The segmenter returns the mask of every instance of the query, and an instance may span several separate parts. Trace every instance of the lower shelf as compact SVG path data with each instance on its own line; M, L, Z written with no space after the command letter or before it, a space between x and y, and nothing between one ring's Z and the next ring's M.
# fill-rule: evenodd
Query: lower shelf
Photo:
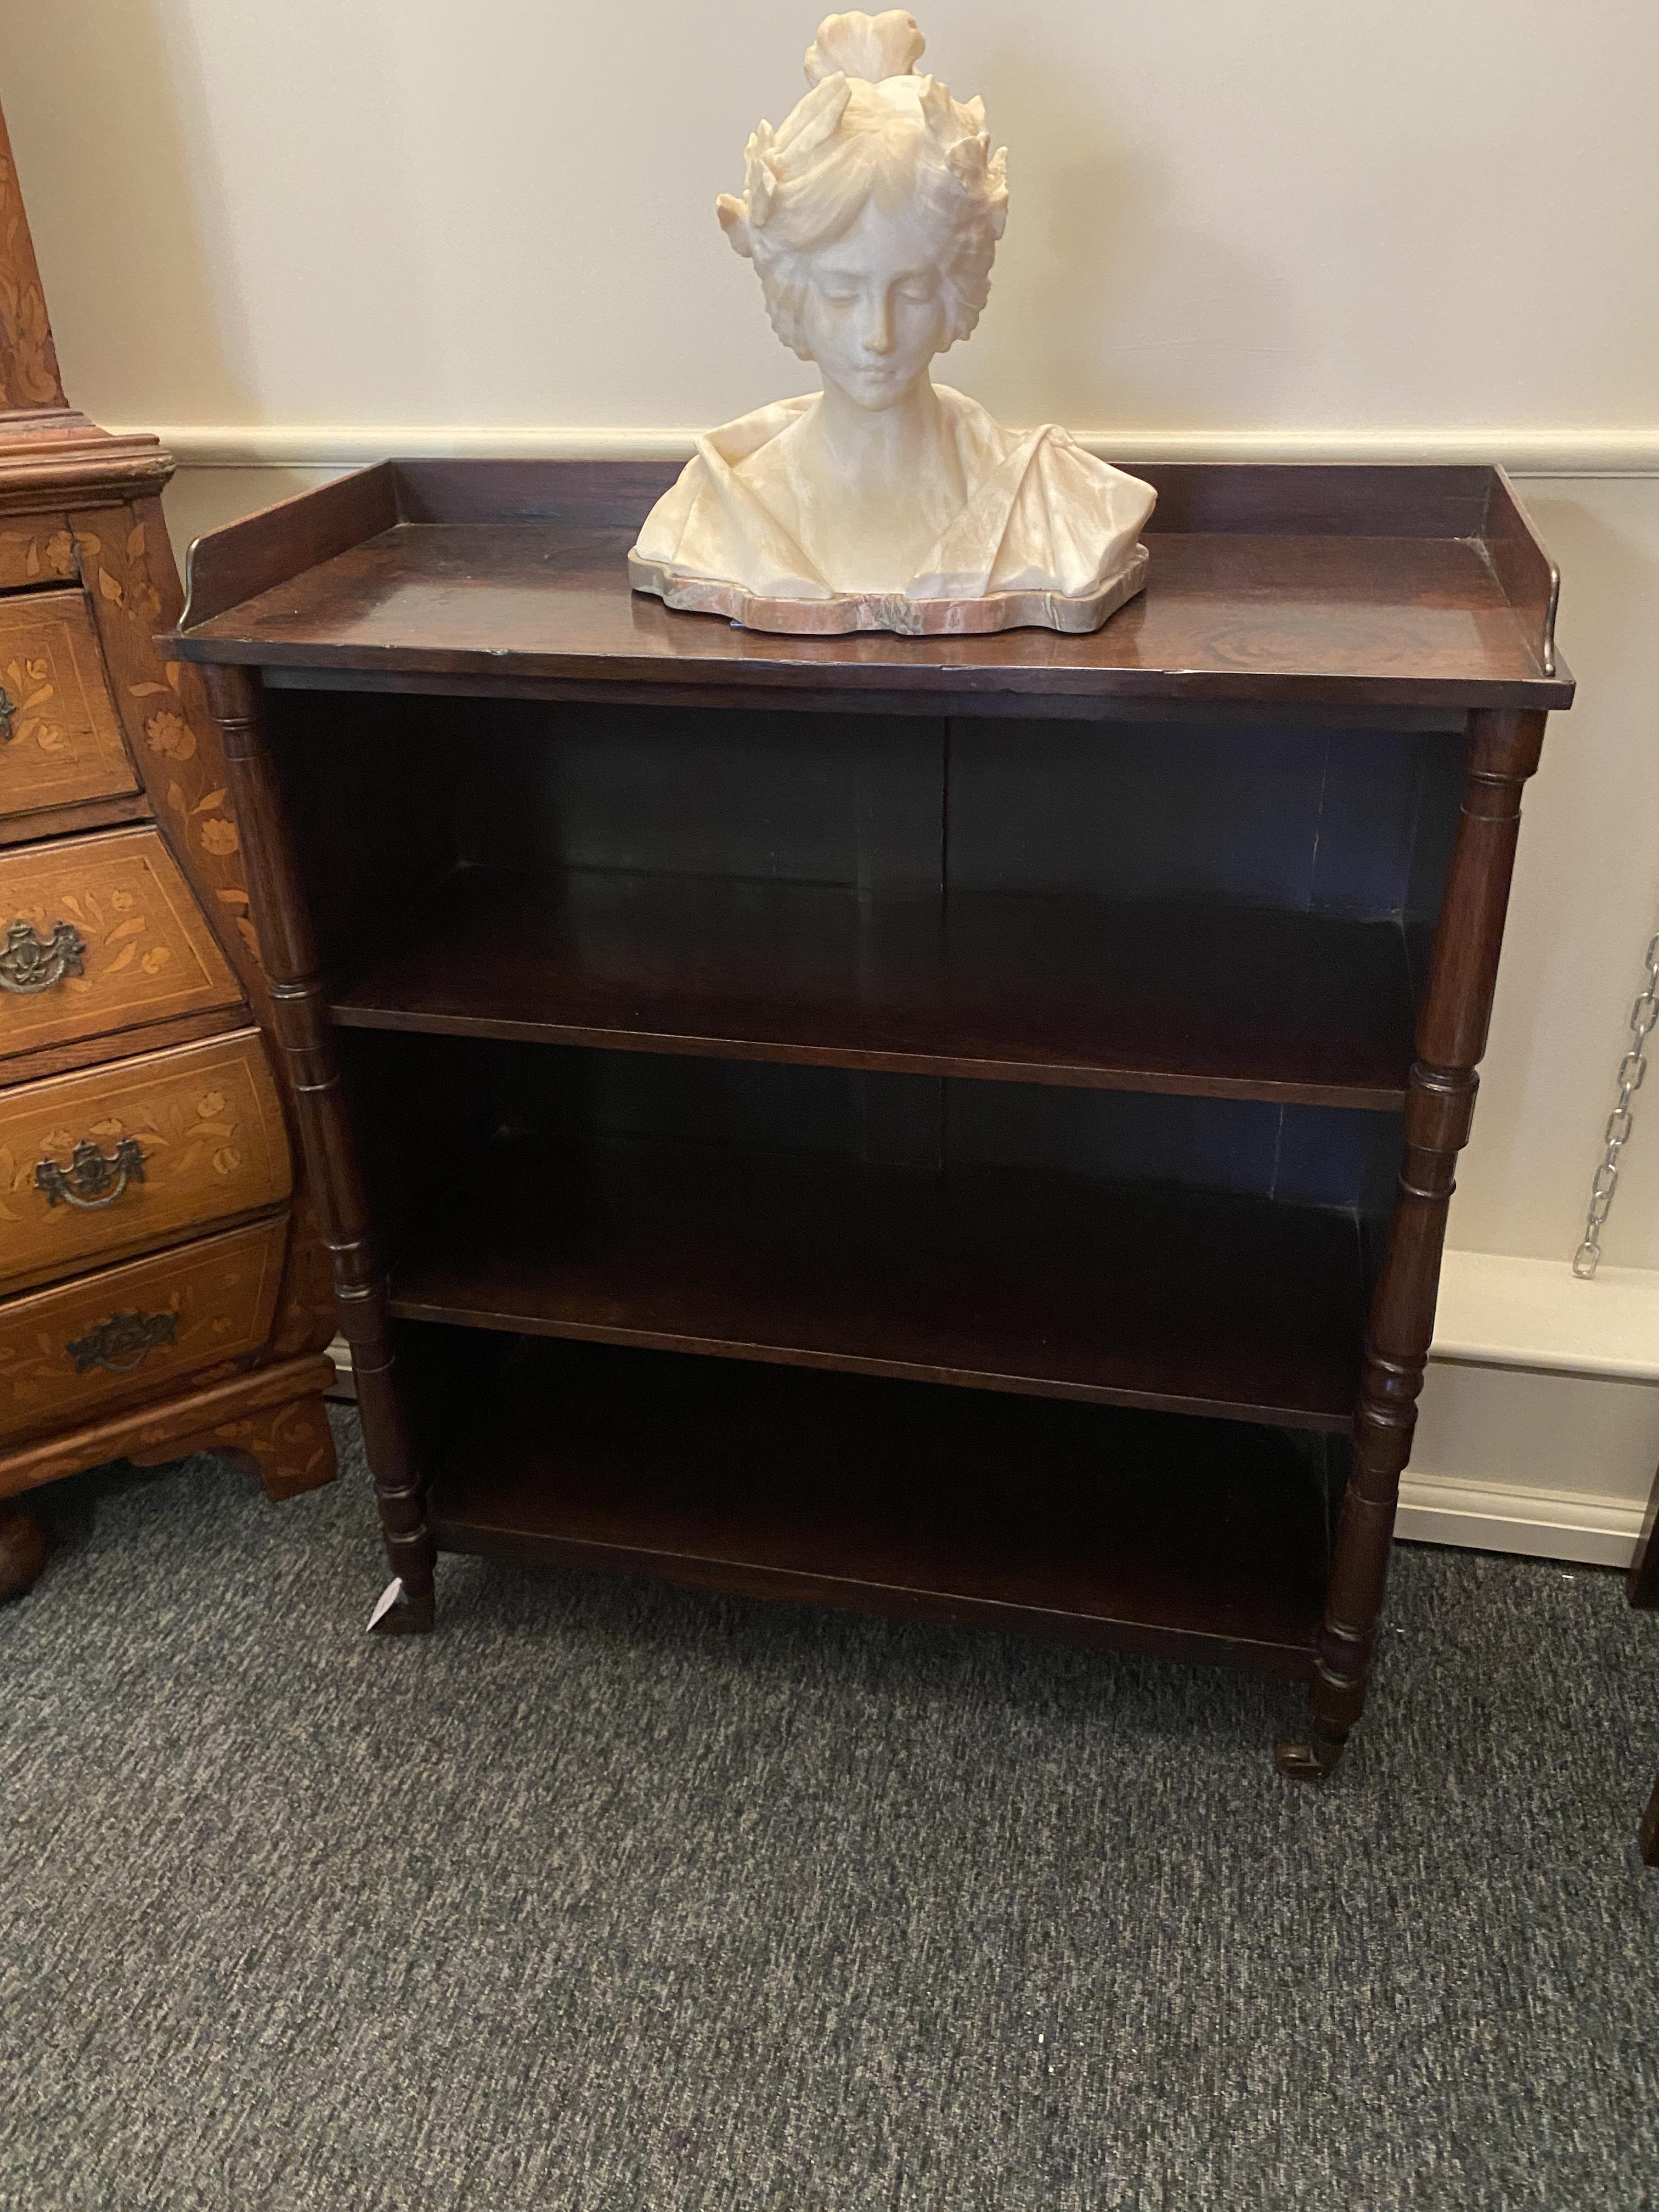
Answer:
M1255 1198L994 1167L927 1171L836 1159L614 1139L577 1149L523 1138L503 1139L459 1164L450 1192L422 1213L392 1273L392 1310L398 1318L842 1370L1337 1431L1351 1429L1367 1297L1358 1234L1351 1216Z
M1124 1650L1237 1663L1294 1680L1308 1675L1328 1569L1328 1507L1320 1443L1249 1425L599 1346L542 1340L523 1345L434 1473L428 1511L440 1549L655 1577L699 1588L1000 1629Z

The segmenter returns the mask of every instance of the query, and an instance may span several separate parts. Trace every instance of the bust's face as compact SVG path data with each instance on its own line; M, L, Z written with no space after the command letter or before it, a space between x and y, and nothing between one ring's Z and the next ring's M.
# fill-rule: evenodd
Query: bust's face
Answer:
M927 373L928 364L946 342L946 311L937 239L930 225L908 204L884 214L872 198L854 227L836 242L812 253L802 317L803 332L823 379L865 409L878 412L896 404Z

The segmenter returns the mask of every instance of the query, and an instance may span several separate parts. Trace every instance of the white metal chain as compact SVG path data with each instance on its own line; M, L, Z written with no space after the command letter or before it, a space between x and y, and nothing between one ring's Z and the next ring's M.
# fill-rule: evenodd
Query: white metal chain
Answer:
M1631 1135L1632 1117L1632 1103L1647 1073L1646 1042L1659 1023L1659 933L1656 933L1647 946L1645 987L1632 1008L1630 1021L1631 1042L1618 1069L1619 1096L1604 1132L1604 1155L1593 1180L1584 1237L1572 1261L1573 1273L1583 1280L1593 1277L1600 1260L1600 1237L1616 1193L1622 1152Z

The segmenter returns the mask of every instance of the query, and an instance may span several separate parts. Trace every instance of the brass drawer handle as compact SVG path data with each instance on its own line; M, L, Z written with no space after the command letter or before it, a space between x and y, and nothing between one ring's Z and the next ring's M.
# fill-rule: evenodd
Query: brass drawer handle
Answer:
M76 1208L94 1210L112 1205L121 1197L130 1183L145 1180L144 1156L137 1139L129 1135L119 1139L112 1156L106 1156L94 1140L86 1138L75 1146L68 1170L49 1157L40 1161L33 1174L36 1186L54 1206L61 1200Z
M0 742L9 742L15 735L14 718L18 709L3 686L0 684Z
M82 975L86 945L75 926L62 921L54 923L50 939L43 943L27 921L19 920L10 923L0 948L0 988L20 994L42 993L61 982L65 975Z
M65 1348L80 1375L97 1367L118 1375L136 1370L150 1351L161 1346L177 1343L178 1315L171 1312L149 1316L137 1310L116 1313L78 1339L69 1341Z

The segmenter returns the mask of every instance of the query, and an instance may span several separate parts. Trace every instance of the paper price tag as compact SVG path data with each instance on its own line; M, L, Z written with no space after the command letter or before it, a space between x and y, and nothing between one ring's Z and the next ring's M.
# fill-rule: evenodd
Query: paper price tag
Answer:
M399 1601L404 1590L401 1577L394 1577L384 1590L371 1615L368 1626L368 1632L373 1632L387 1612Z

